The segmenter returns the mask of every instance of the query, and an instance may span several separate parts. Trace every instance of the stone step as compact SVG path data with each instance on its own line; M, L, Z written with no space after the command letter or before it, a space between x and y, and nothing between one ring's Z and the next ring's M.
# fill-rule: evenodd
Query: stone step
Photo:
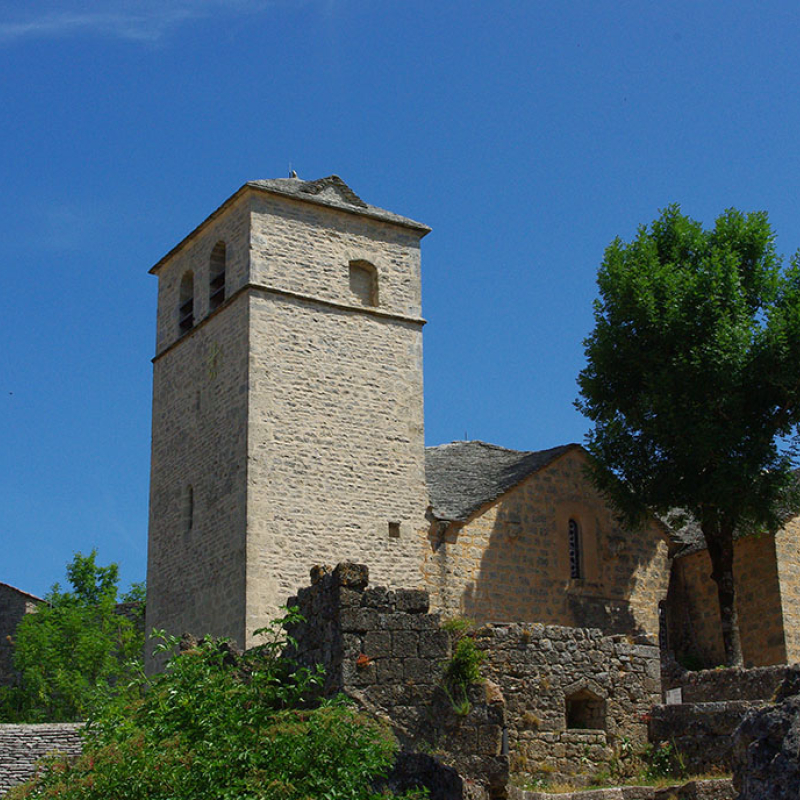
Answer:
M553 794L548 792L524 790L517 787L510 787L509 800L734 800L735 794L731 779L711 779L709 780L696 780L681 784L660 788L649 786L621 786Z

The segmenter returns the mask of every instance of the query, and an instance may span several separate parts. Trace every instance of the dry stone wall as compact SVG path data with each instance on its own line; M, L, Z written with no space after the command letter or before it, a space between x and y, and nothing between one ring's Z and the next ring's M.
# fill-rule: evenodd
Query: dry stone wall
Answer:
M615 745L625 736L636 746L647 742L647 722L650 710L660 699L659 649L649 637L604 636L600 630L538 625L496 624L485 626L476 633L476 644L486 653L485 674L501 688L505 703L512 773L552 779L559 775L567 776L586 771L587 762L596 770L613 757Z
M53 753L76 757L80 754L82 746L81 733L83 723L63 723L59 724L14 725L0 724L0 796L4 795L11 787L24 782L35 775L37 761Z
M450 635L441 629L439 615L429 613L428 593L418 590L390 590L383 587L368 588L367 567L345 562L332 570L321 566L312 570L312 586L301 589L289 604L296 604L307 621L289 630L298 643L294 656L306 665L322 664L326 670L326 694L346 693L365 708L388 722L405 748L432 752L466 779L478 783L492 796L503 794L508 776L508 761L503 752L504 705L500 696L489 693L486 687L474 687L470 693L471 711L464 715L456 714L440 685L443 667L450 651Z

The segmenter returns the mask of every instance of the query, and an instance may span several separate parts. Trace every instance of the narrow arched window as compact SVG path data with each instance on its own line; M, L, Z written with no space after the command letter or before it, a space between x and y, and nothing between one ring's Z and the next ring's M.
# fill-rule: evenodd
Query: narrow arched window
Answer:
M183 335L194 327L194 277L192 272L188 271L183 275L180 286L179 315L179 334Z
M576 520L571 518L568 524L568 534L569 556L570 576L573 580L582 578L581 549L581 544L580 529Z
M192 485L187 485L184 497L184 507L183 511L184 521L184 532L189 533L193 529L194 523L194 491Z
M374 266L370 262L363 260L354 260L349 262L349 284L352 297L359 305L378 307L378 289L377 272Z
M224 302L225 296L226 262L226 247L225 242L219 241L214 247L211 253L210 259L209 280L209 312L213 311L217 308Z

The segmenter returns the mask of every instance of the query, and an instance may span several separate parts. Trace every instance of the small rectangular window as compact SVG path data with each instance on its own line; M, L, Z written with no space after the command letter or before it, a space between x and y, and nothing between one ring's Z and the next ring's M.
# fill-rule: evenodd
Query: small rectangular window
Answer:
M390 521L388 524L388 528L389 538L400 538L400 522L396 522Z

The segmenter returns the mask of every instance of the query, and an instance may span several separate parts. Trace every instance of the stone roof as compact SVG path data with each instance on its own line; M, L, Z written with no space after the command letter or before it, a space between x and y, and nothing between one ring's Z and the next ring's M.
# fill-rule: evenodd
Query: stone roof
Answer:
M419 222L364 202L342 179L335 175L308 182L298 178L273 179L250 181L245 185L271 192L330 207L361 214L385 221L417 229L426 233L430 231L429 227Z
M480 441L458 441L452 443L426 448L426 477L431 500L431 510L435 518L442 520L464 522L483 505L496 499L530 475L546 466L570 449L581 448L579 444L569 444L541 451L520 451L508 449Z

